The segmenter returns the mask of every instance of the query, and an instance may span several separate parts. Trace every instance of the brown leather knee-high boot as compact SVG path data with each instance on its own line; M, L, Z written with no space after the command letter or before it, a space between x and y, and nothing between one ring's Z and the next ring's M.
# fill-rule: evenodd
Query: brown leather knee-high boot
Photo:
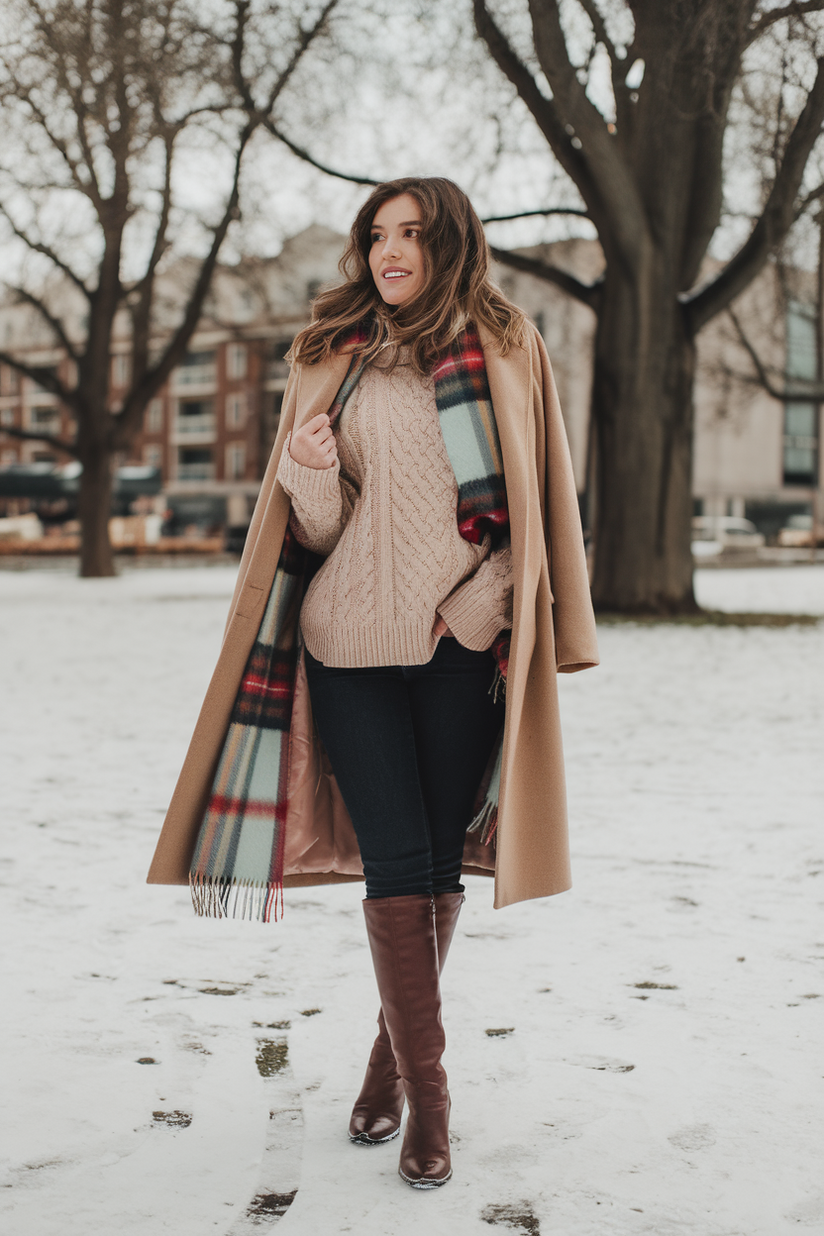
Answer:
M398 1173L413 1187L428 1189L444 1184L452 1175L448 1130L450 1104L446 1074L440 1060L446 1043L442 1022L434 898L425 894L366 900L363 904L369 941L386 1025L408 1107L408 1117Z
M353 1109L349 1129L349 1135L354 1144L371 1146L387 1142L399 1134L404 1101L403 1085L399 1076L382 1009L378 1017L379 1033L373 1045L362 1087ZM439 969L441 973L454 935L464 897L462 891L435 894L435 919L438 951Z

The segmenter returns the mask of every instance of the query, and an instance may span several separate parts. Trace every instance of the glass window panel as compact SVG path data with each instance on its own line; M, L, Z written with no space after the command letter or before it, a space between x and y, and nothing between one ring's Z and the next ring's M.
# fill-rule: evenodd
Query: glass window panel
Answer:
M816 408L815 404L799 403L786 403L785 434L802 435L810 437L816 437Z

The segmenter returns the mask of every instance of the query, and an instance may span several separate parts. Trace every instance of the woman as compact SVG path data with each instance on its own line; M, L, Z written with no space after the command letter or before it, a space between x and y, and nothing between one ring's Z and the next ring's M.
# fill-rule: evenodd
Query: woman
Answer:
M488 280L488 251L481 224L463 192L448 180L407 178L378 187L357 215L341 265L346 282L319 295L311 324L297 336L278 437L247 540L223 648L155 856L150 882L190 881L198 912L268 917L284 885L366 877L365 921L381 999L378 1034L350 1123L350 1138L362 1146L386 1142L398 1135L404 1101L409 1108L399 1172L413 1188L436 1188L451 1177L439 977L464 899L460 872L496 870L496 906L563 890L569 884L564 793L555 675L598 663L574 481L548 361L539 335Z

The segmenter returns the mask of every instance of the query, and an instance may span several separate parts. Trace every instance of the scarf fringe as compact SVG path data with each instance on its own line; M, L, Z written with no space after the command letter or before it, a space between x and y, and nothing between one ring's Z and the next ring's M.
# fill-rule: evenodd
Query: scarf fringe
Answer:
M284 912L283 885L281 881L265 883L235 879L228 881L222 877L206 877L190 874L189 882L194 910L197 917L230 918L268 923L283 918Z
M488 693L492 696L493 703L497 703L500 701L505 701L506 687L506 678L500 666L496 665L494 677Z
M496 832L498 820L498 807L497 802L487 800L468 827L467 832L472 834L480 832L480 842L484 845L490 844Z

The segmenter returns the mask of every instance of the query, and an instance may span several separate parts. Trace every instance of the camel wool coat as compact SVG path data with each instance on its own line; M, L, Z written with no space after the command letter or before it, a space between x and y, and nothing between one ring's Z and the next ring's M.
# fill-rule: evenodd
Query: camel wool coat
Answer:
M503 356L488 332L480 331L501 446L510 518L514 585L514 615L507 683L502 769L497 830L493 845L483 846L475 833L467 836L463 872L495 874L495 907L565 891L570 884L566 798L556 672L574 672L599 663L576 491L566 435L547 353L540 335L530 326L526 343ZM160 836L148 878L149 883L187 884L190 862L236 696L273 581L291 502L275 478L286 434L330 407L347 371L350 356L342 353L317 366L294 366L286 389L278 433L247 537L219 657ZM298 669L290 742L284 881L285 887L363 879L355 834L327 759L314 732L303 664Z

